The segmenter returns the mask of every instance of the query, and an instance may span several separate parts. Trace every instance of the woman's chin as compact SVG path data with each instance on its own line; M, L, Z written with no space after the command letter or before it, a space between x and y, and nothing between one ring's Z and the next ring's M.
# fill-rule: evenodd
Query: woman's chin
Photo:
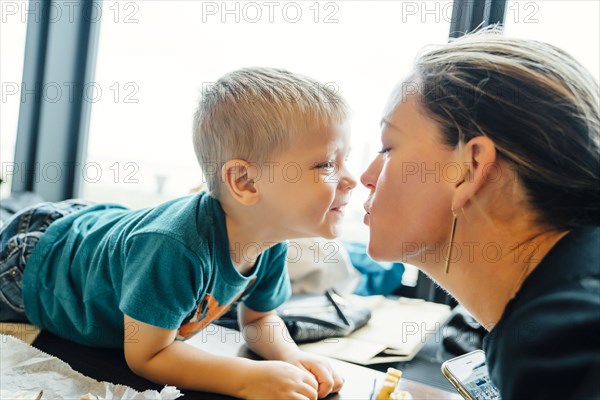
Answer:
M375 261L388 262L388 261L392 262L397 261L396 257L389 251L392 249L387 249L383 246L380 245L384 244L385 246L385 241L375 240L374 241L371 235L367 248L367 255ZM376 246L375 243L379 243L379 246Z

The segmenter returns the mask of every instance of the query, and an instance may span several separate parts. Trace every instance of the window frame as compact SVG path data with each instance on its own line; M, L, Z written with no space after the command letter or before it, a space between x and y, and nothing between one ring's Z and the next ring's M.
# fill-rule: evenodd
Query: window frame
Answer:
M100 20L94 18L91 10L101 8L100 0L54 1L30 0L25 11L28 15L25 48L25 55L14 162L21 179L13 179L11 189L13 193L28 191L36 193L48 201L58 201L77 196L79 188L88 132L91 104L83 100L85 84L93 81L98 43ZM58 95L50 97L48 93L52 89ZM51 10L62 10L59 15Z

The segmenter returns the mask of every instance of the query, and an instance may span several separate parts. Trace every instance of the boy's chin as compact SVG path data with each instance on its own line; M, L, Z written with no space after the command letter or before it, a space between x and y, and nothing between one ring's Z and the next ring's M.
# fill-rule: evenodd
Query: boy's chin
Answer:
M341 227L337 226L335 227L331 227L333 228L326 231L325 231L320 234L321 237L327 239L334 239L338 238L341 234L342 232Z
M339 238L342 232L342 228L341 224L328 224L326 225L321 225L312 229L297 231L293 238L316 238L318 237L326 239L334 239ZM292 239L291 235L286 239Z

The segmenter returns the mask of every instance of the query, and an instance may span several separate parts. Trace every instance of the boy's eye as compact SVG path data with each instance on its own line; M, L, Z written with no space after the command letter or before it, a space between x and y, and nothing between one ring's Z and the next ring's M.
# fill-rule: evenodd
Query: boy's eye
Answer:
M316 168L323 169L327 170L335 168L335 163L332 161L326 161L328 162L321 163L316 165Z

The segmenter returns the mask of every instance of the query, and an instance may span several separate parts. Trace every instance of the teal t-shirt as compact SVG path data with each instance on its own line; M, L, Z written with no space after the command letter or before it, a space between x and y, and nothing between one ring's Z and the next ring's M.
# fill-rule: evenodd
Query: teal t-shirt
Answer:
M123 313L137 320L159 327L178 330L178 339L189 338L227 311L231 304L239 300L255 311L270 311L287 300L291 292L285 261L287 245L283 243L276 244L260 255L250 276L242 276L232 264L224 214L219 202L204 192L168 202L152 208L132 210L113 204L92 205L53 222L35 247L26 265L23 278L23 297L26 315L31 322L60 336L82 344L106 347L122 347L124 339L135 339L136 326L124 326ZM234 249L243 253L246 249Z

